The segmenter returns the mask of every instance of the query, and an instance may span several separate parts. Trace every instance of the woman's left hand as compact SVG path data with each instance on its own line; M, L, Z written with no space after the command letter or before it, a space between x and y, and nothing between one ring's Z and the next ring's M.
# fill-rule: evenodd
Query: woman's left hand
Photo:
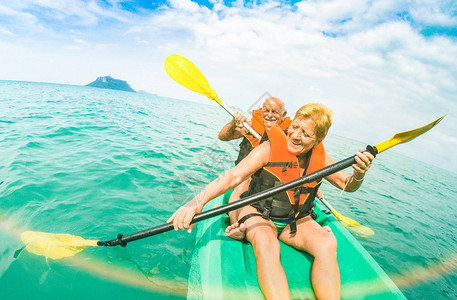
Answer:
M360 149L357 153L355 157L356 164L351 165L354 169L354 176L355 176L357 180L359 180L363 179L365 175L364 174L368 171L371 166L374 156L370 153L362 149ZM359 174L358 176L356 175Z

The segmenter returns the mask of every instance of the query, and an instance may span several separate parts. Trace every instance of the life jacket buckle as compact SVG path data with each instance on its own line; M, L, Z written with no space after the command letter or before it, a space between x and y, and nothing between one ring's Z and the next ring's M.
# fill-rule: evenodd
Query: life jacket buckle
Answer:
M266 219L270 219L270 217L271 209L268 208L264 208L263 212L262 213L262 218Z
M293 161L290 161L286 163L282 170L282 172L286 172L287 170L287 168L296 168L298 165L299 164Z

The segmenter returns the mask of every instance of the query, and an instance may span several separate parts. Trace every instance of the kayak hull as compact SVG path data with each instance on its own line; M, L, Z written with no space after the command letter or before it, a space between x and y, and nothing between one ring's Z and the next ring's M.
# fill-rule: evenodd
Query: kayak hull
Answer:
M251 244L244 244L227 237L224 232L229 218L225 215L203 221L196 225L197 233L195 248L193 254L188 284L188 299L264 299L257 280L256 263ZM321 205L315 205L315 211L318 217L316 220L322 225L329 225L338 240L338 261L340 269L342 289L342 299L406 299L398 288L364 248L334 217L323 212ZM310 280L310 273L313 257L280 242L281 252L281 262L287 277L292 299L315 299ZM229 194L213 199L213 208L227 202Z

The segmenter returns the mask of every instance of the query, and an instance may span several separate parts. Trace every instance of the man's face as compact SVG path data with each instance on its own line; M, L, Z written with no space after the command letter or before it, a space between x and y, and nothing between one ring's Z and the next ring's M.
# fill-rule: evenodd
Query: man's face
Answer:
M268 129L275 125L275 124L279 124L283 121L285 113L284 112L282 105L276 101L268 99L264 102L262 109L262 116L264 120L265 127Z

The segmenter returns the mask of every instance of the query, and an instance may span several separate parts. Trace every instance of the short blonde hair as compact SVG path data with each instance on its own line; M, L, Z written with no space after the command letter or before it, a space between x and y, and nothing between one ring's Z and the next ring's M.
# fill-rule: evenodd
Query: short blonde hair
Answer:
M314 122L315 129L314 127L316 137L318 141L322 141L327 135L328 131L332 124L332 112L328 108L321 104L315 103L311 103L303 106L296 112L294 119L299 118L312 119Z

